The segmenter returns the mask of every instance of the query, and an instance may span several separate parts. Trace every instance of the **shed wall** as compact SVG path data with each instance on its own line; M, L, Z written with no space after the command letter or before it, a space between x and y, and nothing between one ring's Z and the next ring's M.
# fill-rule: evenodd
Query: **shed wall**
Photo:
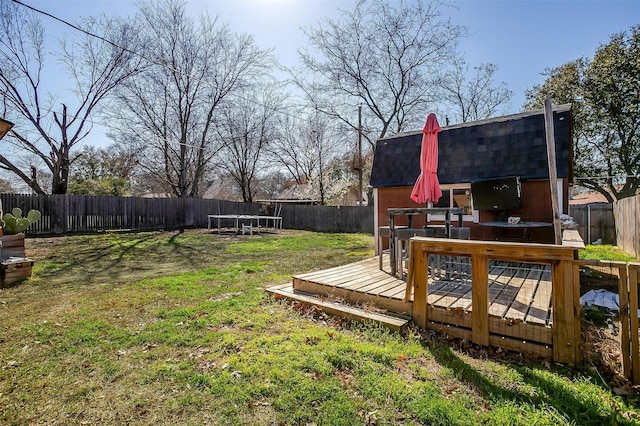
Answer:
M508 211L509 216L519 216L523 221L538 222L552 222L553 216L549 180L522 181L522 208ZM425 207L412 201L410 197L412 189L411 185L402 187L377 188L378 197L376 201L378 222L375 227L388 226L388 208L410 208ZM465 222L465 226L469 227L471 231L471 239L480 240L495 240L497 235L496 229L483 227L476 223L470 222ZM539 228L532 230L531 236L532 242L553 243L554 239L553 228ZM497 220L497 212L489 211L479 211L479 222L487 222ZM563 196L562 211L567 212L568 186L564 180L562 192ZM424 217L416 216L413 220L413 227L424 227ZM399 216L396 220L396 225L407 225L407 217ZM506 234L505 237L517 237L517 235Z

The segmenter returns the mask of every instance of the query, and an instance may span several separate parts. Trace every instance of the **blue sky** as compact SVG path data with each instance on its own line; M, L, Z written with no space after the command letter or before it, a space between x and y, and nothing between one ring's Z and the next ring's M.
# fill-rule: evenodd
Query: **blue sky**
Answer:
M611 34L628 30L632 25L640 24L640 0L635 0L464 0L455 2L450 14L453 22L468 26L470 36L461 44L468 64L492 63L498 65L497 80L506 82L514 96L509 113L519 112L524 102L524 90L544 81L540 73L546 68L560 65L582 56L592 57L599 45L608 42ZM229 23L236 31L252 34L259 46L274 49L274 54L285 66L297 65L296 49L302 46L305 40L299 27L314 24L324 17L335 18L339 15L339 8L350 9L355 2L351 0L188 0L188 8L195 14L205 10L211 15L219 14L222 21ZM113 14L131 14L135 12L135 0L21 0L26 3L71 22L77 22L80 16L102 13ZM50 37L60 32L65 27L43 16L43 22L48 26Z
M471 63L493 63L499 66L498 79L506 82L515 95L511 112L519 112L524 102L524 91L545 80L540 74L545 68L558 66L583 56L592 57L599 46L608 42L611 34L628 30L633 25L640 24L640 1L634 0L610 1L581 0L493 1L469 0L460 2L459 22L469 27L472 34L464 43L467 61Z

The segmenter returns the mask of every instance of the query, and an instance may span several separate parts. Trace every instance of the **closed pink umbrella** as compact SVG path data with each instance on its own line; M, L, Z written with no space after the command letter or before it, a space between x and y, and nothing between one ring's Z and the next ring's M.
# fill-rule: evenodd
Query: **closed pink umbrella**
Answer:
M432 113L428 115L423 131L420 160L420 168L421 172L414 185L410 198L419 204L428 203L436 203L442 194L437 176L438 156L438 134L441 130L435 115Z

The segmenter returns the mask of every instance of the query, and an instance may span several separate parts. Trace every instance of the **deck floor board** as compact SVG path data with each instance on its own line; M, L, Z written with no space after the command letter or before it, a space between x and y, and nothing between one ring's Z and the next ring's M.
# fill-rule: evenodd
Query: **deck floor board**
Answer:
M491 260L489 266L489 315L509 321L517 321L550 326L552 322L550 269L548 265L528 265ZM351 292L366 294L370 296L400 300L404 298L406 286L405 282L389 274L388 262L385 257L383 270L379 270L379 258L370 258L356 263L298 275L294 279ZM433 307L449 310L463 310L470 313L473 309L471 295L471 281L469 265L449 259L440 259L432 265L446 265L450 268L464 269L460 272L430 273L427 303Z
M375 293L381 297L390 297L395 294L397 294L401 290L404 292L406 288L405 282L400 284L393 282L375 289Z
M533 322L540 323L540 314L537 312L531 312L531 315L527 318L531 305L535 303L534 295L539 284L542 273L540 270L531 269L525 278L523 278L518 292L509 309L503 317L510 320L524 321L526 319Z
M369 270L366 266L358 265L354 265L354 267L349 269L344 267L344 266L339 269L314 276L309 278L313 279L317 279L321 280L326 283L333 283L346 282L354 278L362 276L363 273L369 272Z
M509 308L512 302L517 295L519 288L515 282L511 283L517 272L516 268L510 268L503 265L496 265L492 271L494 276L490 276L489 295L490 304L489 309L489 315L497 316L502 318Z
M389 286L394 286L398 285L398 280L394 280L392 276L391 278L381 279L376 282L368 283L364 286L361 287L356 291L360 291L364 293L371 294L377 294L381 292L379 289L384 287L385 289Z

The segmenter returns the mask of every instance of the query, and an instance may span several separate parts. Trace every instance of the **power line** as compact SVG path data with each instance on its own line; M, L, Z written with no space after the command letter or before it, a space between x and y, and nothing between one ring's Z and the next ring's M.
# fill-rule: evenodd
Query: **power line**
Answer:
M138 52L119 45L116 43L106 38L88 31L65 20L47 12L41 10L17 0L11 0L15 3L25 7L37 13L39 13L51 18L87 35L98 39L116 48L140 57L141 58L153 64L162 66L172 71L180 73L180 71L173 69L164 63L160 63L145 56Z
M100 36L87 31L79 27L53 15L49 13L36 8L22 2L18 0L11 0L15 3L25 7L31 10L49 17L62 23L76 30L84 33L92 37L94 37L108 43L114 47L121 48L120 46L109 40ZM131 53L135 52L129 51Z
M610 179L631 178L640 178L640 175L626 175L622 176L592 176L574 177L575 180L587 180L606 179Z
M77 31L81 32L84 34L98 39L109 44L114 47L135 55L149 62L149 63L163 67L172 72L188 77L193 78L192 76L168 65L168 64L151 59L137 51L121 46L114 42L106 38L88 31L50 13L46 12L24 3L19 0L11 0L15 3L43 15L62 23ZM238 98L254 104L271 110L293 118L298 118L298 116L292 114L264 104L250 98L247 98L238 94L232 93L232 95ZM293 104L294 107L305 107L305 105L301 105ZM201 78L199 81L203 81Z

